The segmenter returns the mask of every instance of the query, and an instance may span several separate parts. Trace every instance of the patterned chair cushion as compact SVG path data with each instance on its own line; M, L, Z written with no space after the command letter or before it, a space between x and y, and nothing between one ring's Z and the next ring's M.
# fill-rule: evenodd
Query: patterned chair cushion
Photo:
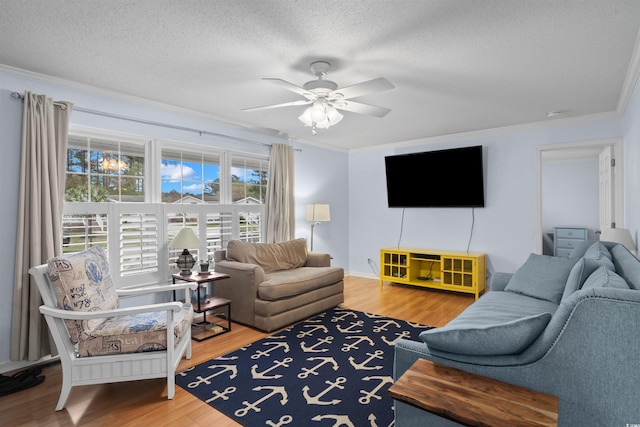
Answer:
M143 313L104 319L84 335L78 343L77 350L80 357L101 355L130 353L161 350L165 350L167 346L166 332L167 328L166 311ZM174 335L176 344L191 326L194 311L191 304L185 303L180 312L174 313Z
M103 248L98 246L78 253L53 258L48 261L49 277L57 296L57 304L60 309L84 312L110 310L118 308L118 298L112 280L107 258ZM101 323L104 319L95 319L85 321L69 320L65 321L71 340L76 343L81 339L90 337L89 332Z

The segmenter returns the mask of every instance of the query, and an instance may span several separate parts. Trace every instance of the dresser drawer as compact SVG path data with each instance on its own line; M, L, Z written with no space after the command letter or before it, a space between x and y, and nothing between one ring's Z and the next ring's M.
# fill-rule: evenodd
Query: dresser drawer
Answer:
M569 257L571 254L573 250L574 249L570 249L556 248L555 251L555 256L564 257Z
M572 250L583 240L573 239L557 239L556 244L556 249L568 249Z
M587 240L587 229L583 228L556 228L556 239L570 239Z

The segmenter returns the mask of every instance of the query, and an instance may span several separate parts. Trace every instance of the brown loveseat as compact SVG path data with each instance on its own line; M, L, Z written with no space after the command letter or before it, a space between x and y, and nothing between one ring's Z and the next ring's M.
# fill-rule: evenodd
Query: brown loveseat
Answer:
M230 279L218 282L214 288L214 296L230 299L232 303L231 317L233 321L248 325L269 332L289 325L343 303L344 269L330 266L330 255L321 253L307 252L306 239L302 238L280 243L248 243L240 241L230 241L226 250L216 252L215 272L230 274Z

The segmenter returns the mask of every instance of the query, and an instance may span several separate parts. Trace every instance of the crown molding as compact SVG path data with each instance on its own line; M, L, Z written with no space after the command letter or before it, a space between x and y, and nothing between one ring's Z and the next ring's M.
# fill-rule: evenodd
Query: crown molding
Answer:
M618 102L616 111L622 116L626 110L638 82L640 74L640 32L639 32L627 72Z
M480 138L484 137L497 136L513 133L533 131L552 128L556 128L573 125L618 118L622 115L616 111L600 113L587 115L563 118L537 122L488 129L429 137L391 143L370 147L351 149L350 152L362 152L384 150L409 147L430 144Z

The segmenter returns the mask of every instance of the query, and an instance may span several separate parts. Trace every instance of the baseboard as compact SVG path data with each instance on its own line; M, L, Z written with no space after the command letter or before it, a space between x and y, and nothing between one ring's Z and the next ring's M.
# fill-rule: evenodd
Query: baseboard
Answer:
M3 374L7 372L17 371L26 368L33 366L40 365L47 365L52 363L56 363L60 360L58 356L53 357L49 355L35 361L19 361L15 362L11 361L0 363L0 374Z
M366 278L370 279L379 280L379 276L371 273L355 272L351 272L351 270L348 274L344 274L347 276L353 276Z

